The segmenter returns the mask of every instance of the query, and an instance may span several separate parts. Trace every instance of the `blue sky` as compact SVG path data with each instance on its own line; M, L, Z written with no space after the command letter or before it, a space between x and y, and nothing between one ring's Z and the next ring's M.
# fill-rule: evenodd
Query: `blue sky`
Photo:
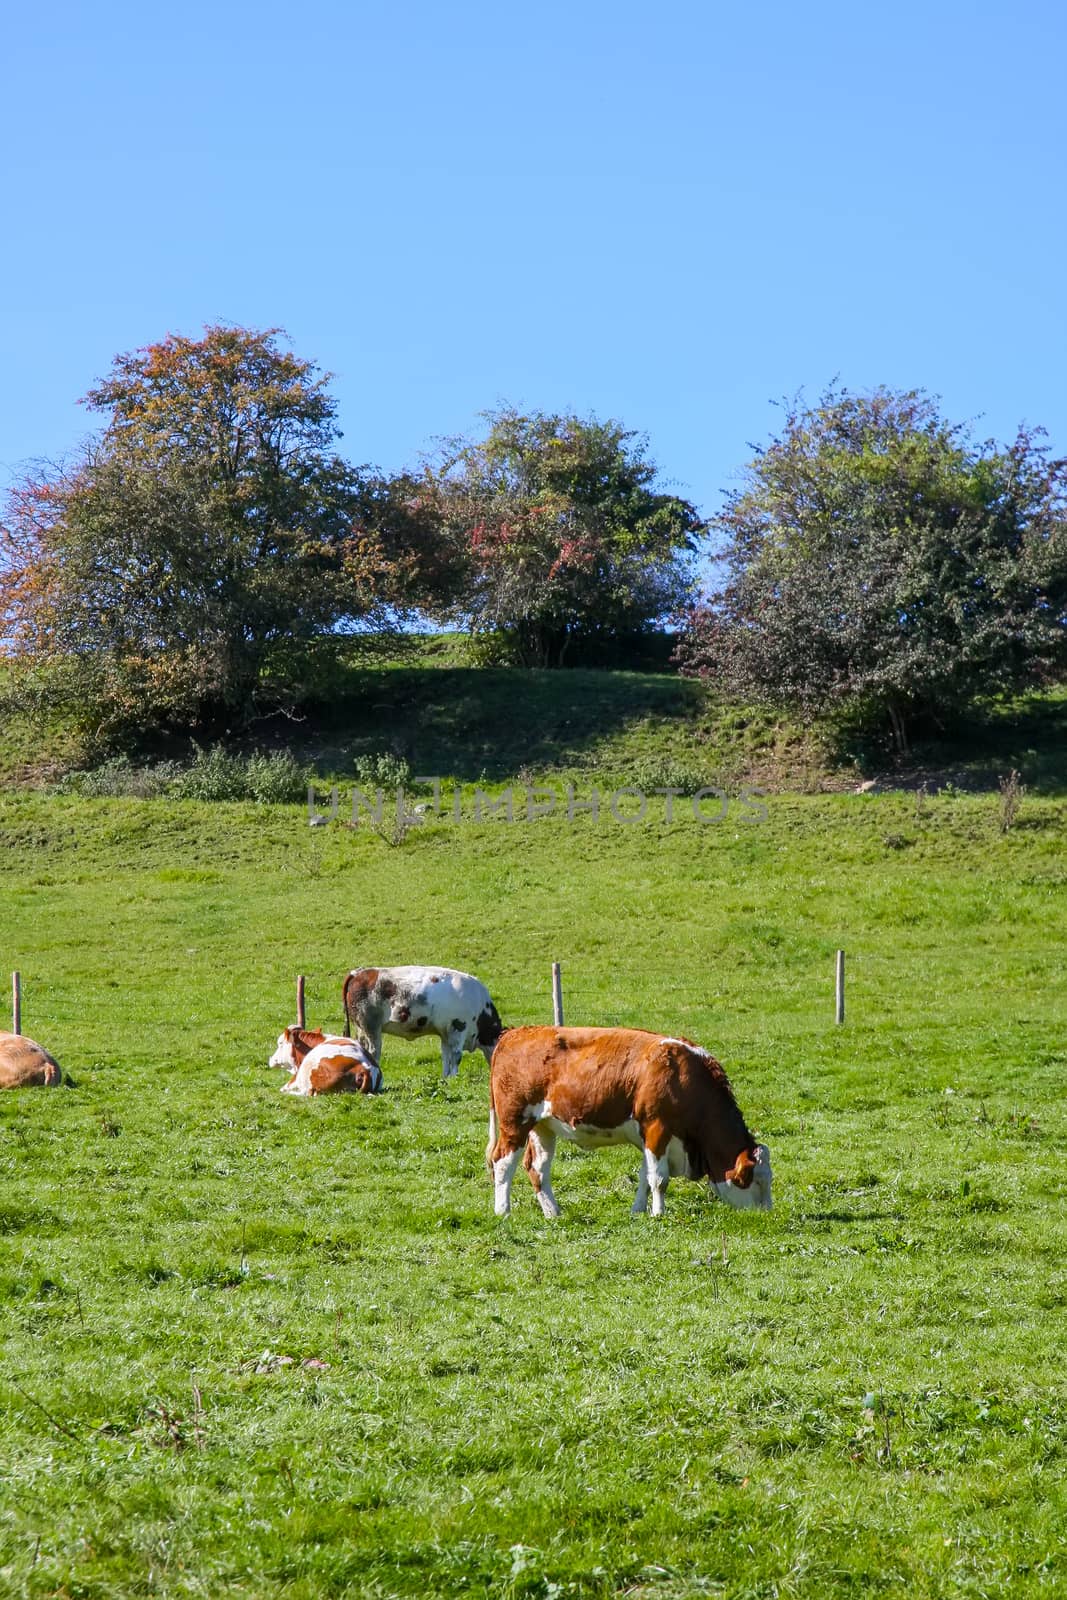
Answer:
M393 471L498 403L596 413L648 433L664 477L713 512L750 450L775 427L774 398L826 385L922 387L942 397L947 415L1003 438L1021 421L1043 424L1066 453L1067 103L1062 82L1067 16L1060 4L895 4L558 3L368 4L338 1L41 4L8 10L0 69L5 244L0 254L0 484L30 459L62 457L93 425L76 400L121 351L216 320L286 328L297 351L334 372L346 455Z

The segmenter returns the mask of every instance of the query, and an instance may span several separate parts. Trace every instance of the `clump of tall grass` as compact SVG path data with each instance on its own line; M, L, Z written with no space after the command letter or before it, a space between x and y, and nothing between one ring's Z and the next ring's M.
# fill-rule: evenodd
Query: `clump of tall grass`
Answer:
M684 794L696 794L702 789L714 784L715 780L707 771L689 760L669 753L656 752L638 757L630 763L626 773L627 784L648 794L657 790L672 789Z
M178 762L162 761L152 764L135 765L124 755L111 758L94 768L69 772L59 781L57 788L61 793L76 794L91 798L105 798L126 797L140 799L156 799L172 793L184 770Z
M411 764L406 758L391 751L378 751L361 754L355 757L353 765L357 782L369 791L378 788L385 790L409 787L412 776Z
M303 799L308 779L305 768L288 752L255 752L247 756L234 755L217 745L207 749L195 746L192 760L185 764L170 760L135 765L127 756L116 756L94 768L68 773L58 785L60 791L92 798L189 799L211 802L228 801L250 801L262 804L292 803Z

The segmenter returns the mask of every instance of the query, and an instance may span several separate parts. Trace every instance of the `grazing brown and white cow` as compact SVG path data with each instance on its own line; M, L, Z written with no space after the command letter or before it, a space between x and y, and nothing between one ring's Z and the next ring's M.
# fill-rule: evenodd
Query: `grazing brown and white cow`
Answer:
M379 1061L383 1033L411 1039L435 1034L440 1040L444 1079L457 1073L462 1054L480 1049L489 1063L503 1027L486 985L472 975L448 968L427 966L353 969L345 979L343 989L346 1036L353 1035L365 1045L375 1061Z
M303 1096L349 1092L371 1094L381 1092L382 1072L360 1044L348 1038L326 1035L323 1031L294 1027L287 1027L279 1037L276 1050L269 1062L270 1066L287 1068L292 1074L280 1092Z
M57 1062L43 1047L24 1035L0 1032L0 1089L27 1087L53 1087L62 1084L62 1072Z
M495 1183L496 1214L508 1215L512 1182L524 1149L531 1182L546 1218L560 1215L550 1182L551 1162L560 1136L590 1150L619 1142L632 1144L644 1153L633 1213L645 1211L651 1189L653 1217L663 1214L666 1188L671 1175L708 1180L710 1189L736 1208L771 1209L771 1172L768 1151L751 1136L722 1067L706 1052L687 1041L629 1028L565 1028L538 1026L505 1031L493 1055L490 1082L490 1144L486 1155Z

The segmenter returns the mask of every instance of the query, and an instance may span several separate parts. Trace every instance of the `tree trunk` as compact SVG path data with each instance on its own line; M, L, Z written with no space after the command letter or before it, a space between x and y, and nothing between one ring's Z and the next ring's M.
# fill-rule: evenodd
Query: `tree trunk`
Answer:
M895 754L898 760L907 756L909 749L905 722L899 708L895 702L889 701L888 712L892 729Z

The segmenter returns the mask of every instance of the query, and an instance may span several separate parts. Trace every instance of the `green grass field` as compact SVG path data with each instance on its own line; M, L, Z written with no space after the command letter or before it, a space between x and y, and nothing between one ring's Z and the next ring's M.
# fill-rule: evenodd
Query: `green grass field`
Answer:
M0 1452L0 1594L15 1596L643 1596L1029 1596L1067 1593L1067 1222L1065 800L1030 794L1011 833L999 833L995 795L770 797L766 823L616 822L430 823L393 848L365 829L309 828L301 808L87 799L0 792L0 968L24 972L24 1029L55 1050L76 1088L8 1093L0 1102ZM636 1157L561 1151L555 1177L564 1218L546 1224L520 1175L511 1220L495 1220L483 1160L488 1072L479 1056L443 1087L435 1048L386 1041L382 1098L293 1102L264 1063L292 1008L295 973L309 975L309 1019L338 1027L340 976L352 964L434 960L480 973L508 1022L548 1019L551 960L562 961L568 1022L626 1022L694 1036L722 1057L747 1117L772 1148L776 1206L770 1215L735 1213L676 1182L662 1223L629 1217ZM833 951L848 949L848 1019L833 1026Z

